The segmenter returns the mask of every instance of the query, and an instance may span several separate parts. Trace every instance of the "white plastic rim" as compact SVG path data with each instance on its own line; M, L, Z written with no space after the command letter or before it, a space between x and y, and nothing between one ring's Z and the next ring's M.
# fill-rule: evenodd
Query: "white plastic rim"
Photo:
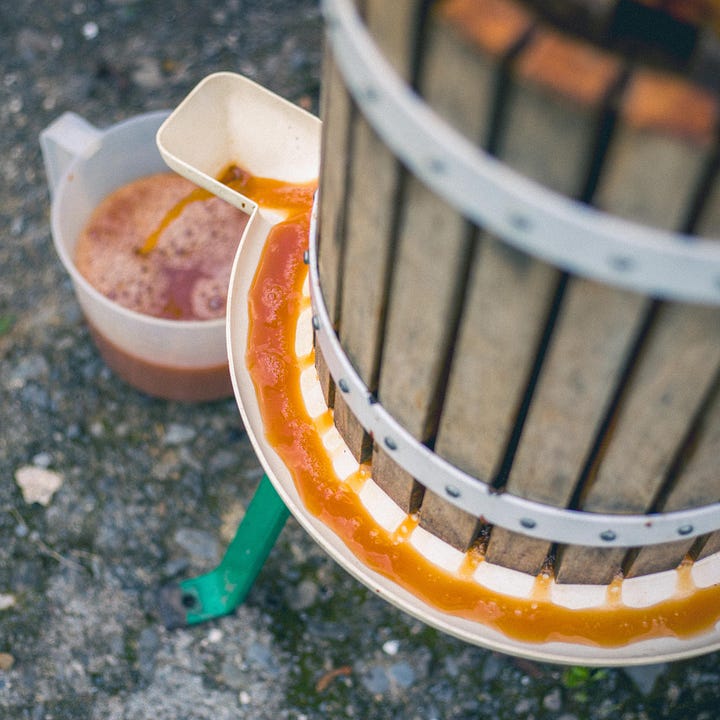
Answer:
M43 131L40 138L52 195L51 216L51 230L55 249L72 282L79 303L89 323L120 349L138 358L154 363L191 368L218 365L226 362L225 319L189 321L164 319L138 313L114 302L95 289L80 273L74 263L75 246L82 229L99 202L117 188L140 177L168 170L155 144L155 135L162 122L169 116L169 111L158 111L133 117L103 130L96 129L77 115L66 113Z
M249 236L237 252L230 285L228 313L228 349L233 386L244 425L257 456L277 492L302 527L333 559L376 594L425 623L467 642L505 653L541 661L592 666L635 665L682 659L720 648L720 632L717 628L688 639L658 638L617 647L602 647L566 642L530 643L513 639L482 624L447 613L425 602L392 580L376 572L361 561L331 529L307 510L296 487L290 471L267 440L255 390L245 364L248 333L248 295L264 245L261 236ZM482 562L487 575L484 580L499 590L519 597L528 592L534 577ZM552 592L567 607L593 607L604 601L606 586L555 585ZM628 592L642 598L657 588L663 592L675 581L673 574L659 573L628 585ZM369 485L362 502L378 520L387 516L389 499L381 491L375 492ZM432 535L424 540L437 563L454 558L457 551L439 546ZM720 561L713 555L712 562L702 569L710 585L720 580Z

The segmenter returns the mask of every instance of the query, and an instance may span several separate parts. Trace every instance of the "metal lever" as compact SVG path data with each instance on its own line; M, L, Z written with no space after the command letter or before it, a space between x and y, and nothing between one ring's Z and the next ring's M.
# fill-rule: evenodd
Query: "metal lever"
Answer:
M195 624L231 613L245 598L276 541L289 515L287 508L265 474L262 479L238 528L219 565L209 573L166 586L160 590L159 605L160 617L168 629Z

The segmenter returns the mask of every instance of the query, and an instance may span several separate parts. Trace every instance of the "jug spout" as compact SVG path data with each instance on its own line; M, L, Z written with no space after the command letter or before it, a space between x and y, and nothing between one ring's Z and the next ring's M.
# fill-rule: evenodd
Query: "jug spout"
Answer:
M55 190L60 180L73 160L78 157L89 157L99 148L102 131L74 112L65 112L40 133L40 143L51 199L54 195Z

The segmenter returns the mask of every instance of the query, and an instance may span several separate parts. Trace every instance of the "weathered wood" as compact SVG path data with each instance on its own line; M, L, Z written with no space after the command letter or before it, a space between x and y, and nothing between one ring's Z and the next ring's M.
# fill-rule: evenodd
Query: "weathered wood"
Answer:
M691 208L712 149L717 125L717 101L711 94L675 76L640 69L632 75L624 93L621 108L621 120L610 146L608 160L598 186L596 200L599 207L611 210L615 214L658 227L681 229ZM629 188L651 184L652 192L628 192Z
M492 127L495 95L502 80L502 65L526 38L534 23L534 16L513 0L441 0L430 13L427 31L427 44L422 56L421 76L418 89L430 106L444 119L472 141L486 147Z
M429 105L471 141L482 145L487 144L492 127L495 97L504 61L528 33L533 18L515 3L493 1L475 2L452 0L440 4L430 18L419 86L419 90ZM479 323L492 320L483 307L488 298L476 299L473 312L468 310L466 297L459 353L457 347L453 359L454 380L446 396L434 451L450 460L451 453L473 455L479 439L486 435L468 431L487 409L488 403L475 405L472 399L490 389L476 373L478 360L474 339ZM420 525L463 551L468 548L476 534L479 520L431 492L426 491L420 512ZM502 270L507 263L500 261L497 274L492 272L493 262L487 262L478 270L478 258L473 261L477 276L474 285L488 289L487 283L511 296L508 301L520 299L522 295L510 292L511 283L502 283ZM488 249L483 255L493 254L494 241L487 238ZM507 357L498 357L496 367L507 365ZM470 473L479 469L469 463L466 467ZM497 326L486 331L499 334ZM464 232L458 223L457 232Z
M711 534L710 534L697 556L697 561L720 552L720 532L717 531Z
M346 198L347 208L339 335L343 348L370 391L375 392L377 387L385 308L395 245L394 233L402 183L402 169L399 162L362 116L357 114L352 130L351 176ZM367 27L385 56L404 80L410 78L414 60L415 29L420 2L388 3L366 0L364 12ZM361 426L340 400L341 405L335 424L357 460L365 460L371 442ZM397 32L397 28L405 28L406 32Z
M380 347L389 278L395 242L393 236L396 210L399 201L401 169L397 160L363 118L357 117L354 126L353 157L346 229L340 337L343 347L355 368L371 391L376 391Z
M372 442L370 437L352 413L345 400L342 392L336 385L333 408L334 412L333 419L335 426L354 457L360 463L369 462L372 451Z
M564 507L570 498L612 380L632 334L633 319L618 321L630 300L625 294L610 298L612 292L590 281L572 280L567 289L505 490L514 494ZM621 74L620 63L582 43L568 40L552 32L538 33L519 56L514 70L505 130L499 144L500 156L505 162L554 189L572 197L583 197L593 170L594 157L610 94ZM486 557L490 561L532 573L539 572L551 547L549 542L533 539L497 526L491 534ZM546 281L545 295L559 282L556 270ZM598 337L588 334L589 311ZM527 357L526 378L535 357ZM598 301L613 300L598 312ZM536 345L524 347L536 351Z
M400 2L388 2L384 0L364 0L364 15L367 28L385 57L391 64L399 75L408 82L412 81L415 45L420 22L423 0L404 0Z
M338 298L340 265L342 256L343 226L345 207L347 156L349 152L349 134L352 105L350 97L330 52L326 50L323 62L323 78L321 104L321 114L323 121L321 159L320 200L318 226L318 273L324 301L332 322L337 325L339 310ZM316 366L327 405L332 408L334 389L332 379L319 350L316 354Z
M676 453L713 383L720 361L720 323L715 309L668 303L660 308L656 322L650 332L614 422L611 436L594 478L584 492L581 509L591 512L646 513L652 506L661 488ZM558 568L558 579L563 582L609 583L621 568L626 551L573 546L564 549Z
M554 290L556 271L548 265L533 260L490 236L481 239L473 262L463 316L459 331L435 448L438 454L466 472L486 482L491 482L499 470L522 396ZM452 542L455 546L467 548L475 536L476 527L460 517L458 527L463 527L462 543ZM420 518L432 517L425 500Z
M315 342L315 366L325 402L328 408L333 408L334 404L336 387L324 357Z
M675 480L666 497L657 507L658 511L667 512L693 508L720 501L720 475L718 469L718 451L720 447L720 397L715 386L714 396L705 411L702 421L691 438L687 438L686 459L682 460ZM626 571L626 576L631 577L665 570L679 565L694 544L694 538L640 549L635 555L631 564Z
M638 71L630 80L623 95L618 124L598 187L597 199L600 205L616 214L655 226L680 229L686 224L711 153L717 121L717 106L709 95L682 82L654 72ZM633 398L647 386L655 387L655 395L648 394L645 401L655 414L663 407L662 417L656 421L656 428L665 427L664 444L646 447L642 458L633 455L651 433L642 423L643 414L626 421L621 432L617 419L613 423L612 441L604 443L599 472L588 490L583 490L580 507L587 510L628 512L649 510L655 498L669 465L702 398L683 385L693 378L694 388L709 388L716 369L712 347L702 344L703 338L716 340L717 317L701 308L675 305L660 311L637 365L619 411L621 417L633 417L622 408L631 407L640 414L643 406ZM622 568L626 551L568 547L560 549L555 574L559 582L608 583ZM608 482L611 457L617 477L622 476L628 505L624 508L611 497L615 487ZM683 394L688 405L674 416L664 410L661 400L665 394ZM677 356L694 350L702 354L695 363L688 354L687 369L677 363ZM654 484L649 484L643 474L649 463L655 468ZM659 342L656 338L664 338L665 359L651 350ZM681 347L682 331L689 332L694 329L686 341L698 344L689 349ZM661 382L668 384L664 392L656 386ZM655 550L648 548L645 562ZM604 504L601 499L603 493L608 495Z
M462 280L469 250L467 227L463 217L413 177L407 183L405 202L400 221L396 262L388 303L387 320L378 390L379 401L406 430L423 442L430 440L436 431L440 394L443 388L445 369L454 337L455 323L463 292ZM413 493L413 480L408 474L406 492Z

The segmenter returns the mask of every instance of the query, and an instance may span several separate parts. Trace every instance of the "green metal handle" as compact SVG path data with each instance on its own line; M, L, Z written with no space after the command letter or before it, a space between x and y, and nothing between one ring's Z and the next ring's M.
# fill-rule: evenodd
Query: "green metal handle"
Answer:
M263 476L241 523L220 564L209 573L182 581L179 585L165 590L165 602L175 606L182 618L178 618L176 611L174 623L166 622L168 626L195 624L231 613L245 598L261 569L287 519L289 512L267 477Z

